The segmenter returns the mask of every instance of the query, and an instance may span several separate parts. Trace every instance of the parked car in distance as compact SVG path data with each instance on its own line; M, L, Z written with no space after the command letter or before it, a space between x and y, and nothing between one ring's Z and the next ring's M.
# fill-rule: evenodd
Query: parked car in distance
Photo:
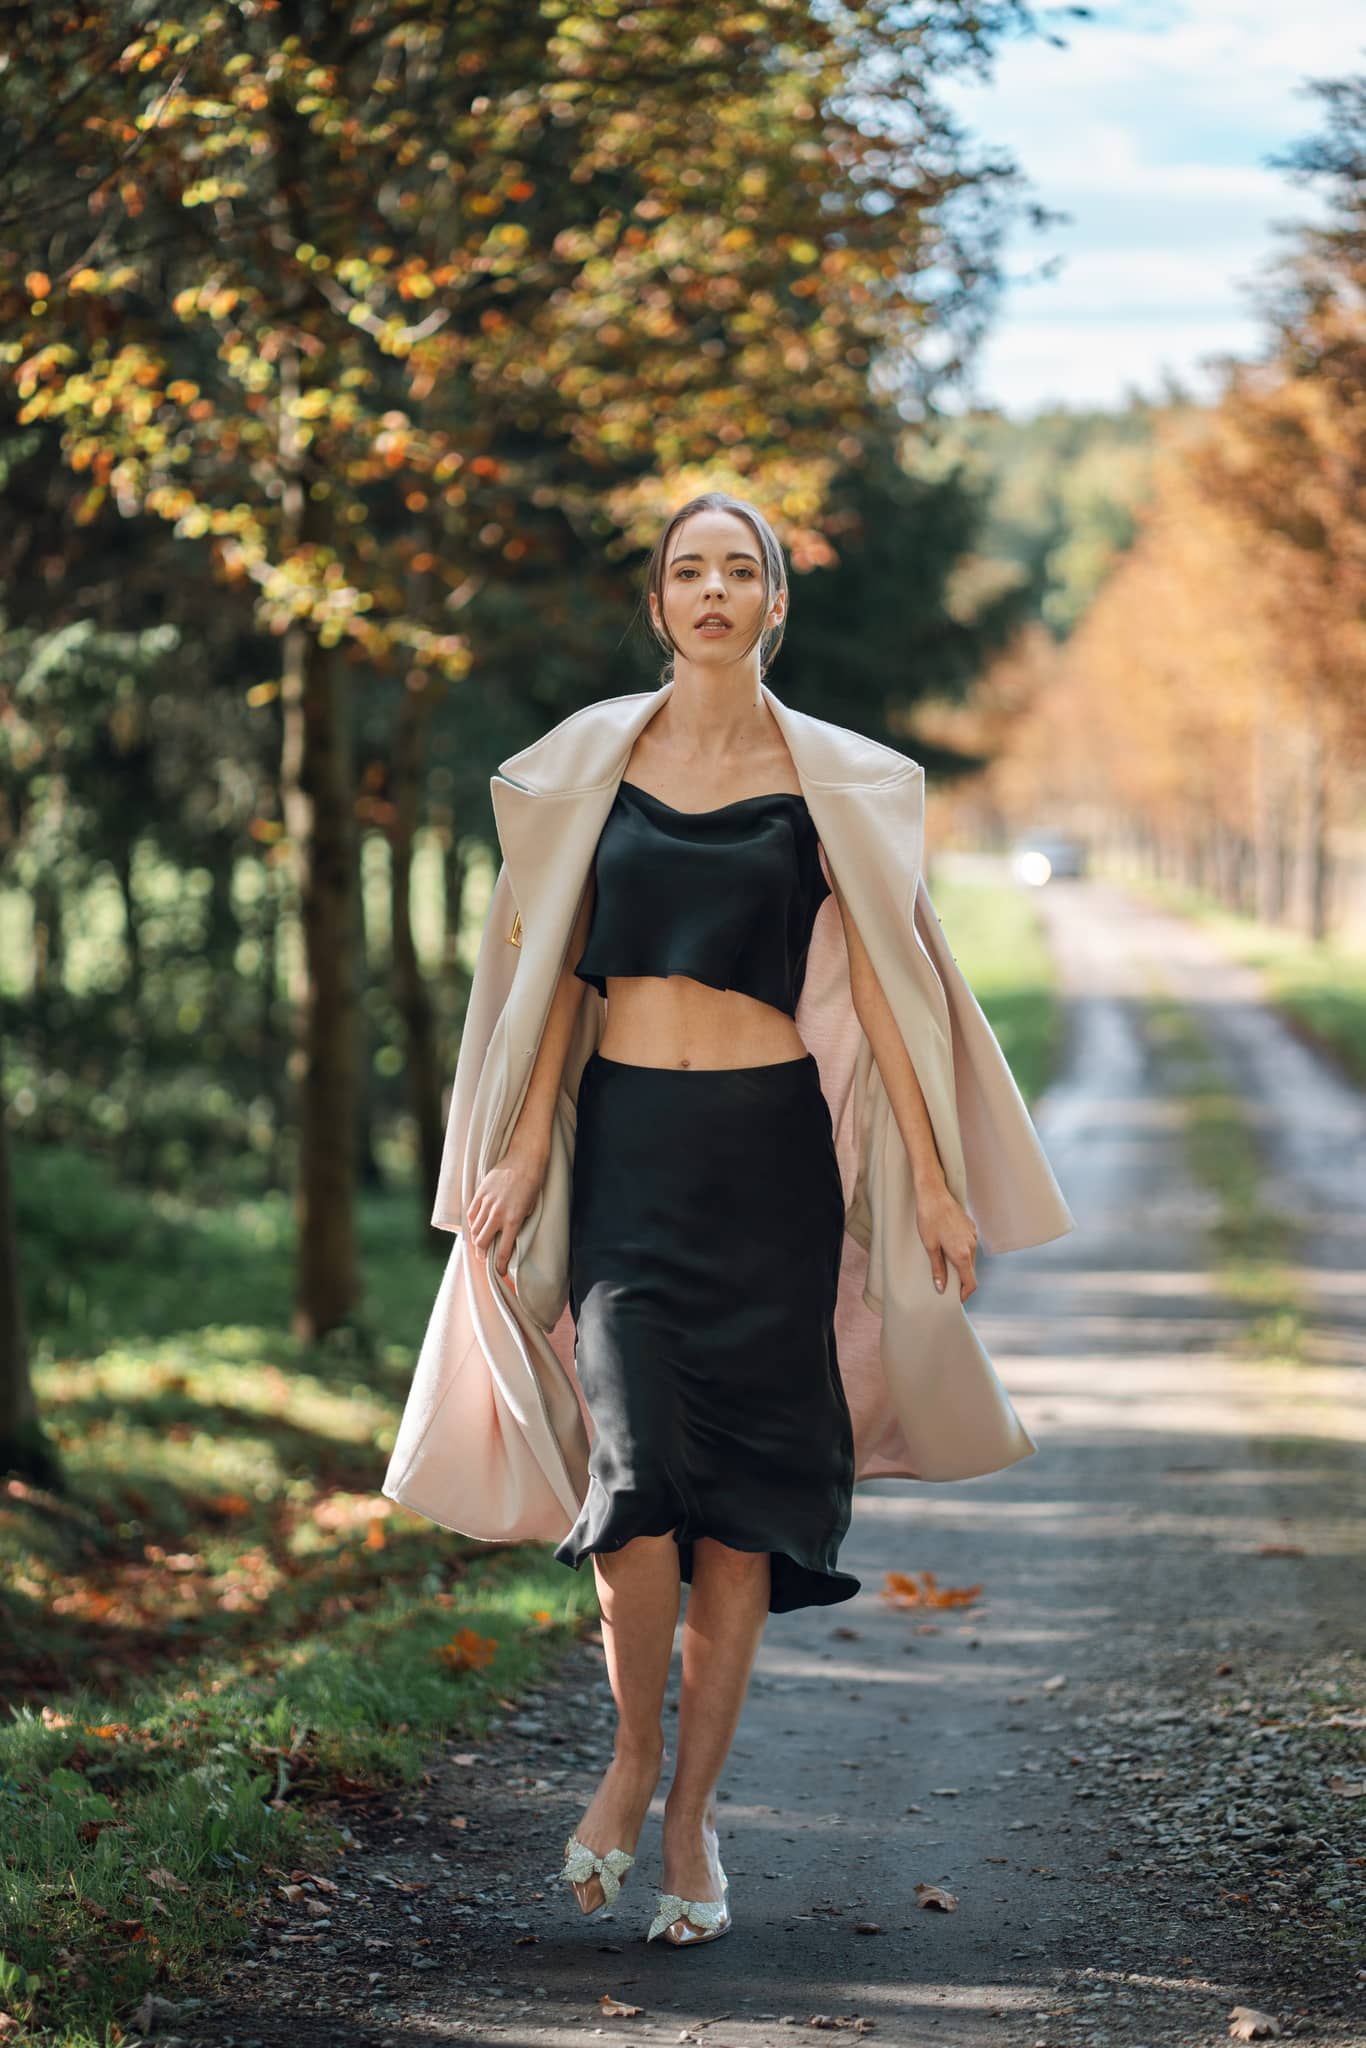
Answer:
M1086 870L1086 852L1082 843L1069 835L1051 832L1021 835L1016 841L1011 854L1011 870L1019 881L1031 886L1041 886L1051 880L1084 877Z

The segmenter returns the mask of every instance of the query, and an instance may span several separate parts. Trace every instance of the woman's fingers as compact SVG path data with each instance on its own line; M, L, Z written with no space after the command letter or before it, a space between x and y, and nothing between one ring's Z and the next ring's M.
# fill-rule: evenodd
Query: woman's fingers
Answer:
M959 1299L965 1299L976 1287L974 1266L975 1245L959 1252L942 1243L930 1249L929 1254L934 1283L937 1290L943 1292L947 1283L947 1267L951 1263L959 1282Z

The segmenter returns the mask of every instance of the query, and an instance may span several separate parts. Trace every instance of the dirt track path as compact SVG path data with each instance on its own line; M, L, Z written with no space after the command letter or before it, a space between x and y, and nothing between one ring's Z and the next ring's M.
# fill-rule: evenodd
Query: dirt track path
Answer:
M722 1943L684 1953L643 1942L658 1873L659 1796L615 1913L583 1920L549 1877L605 1759L606 1686L591 1645L478 1749L446 1757L414 1815L363 1832L317 1942L291 1946L268 1930L195 2032L226 2044L341 2048L476 2039L545 2048L588 2037L743 2048L863 2032L884 2043L1139 2048L1225 2041L1233 2006L1262 2008L1311 2048L1366 2042L1366 1800L1332 1784L1362 1784L1366 1289L1366 1104L1299 1047L1199 933L1099 883L1047 891L1046 911L1071 1009L1067 1070L1037 1118L1079 1228L1059 1243L983 1264L972 1314L1041 1451L1003 1474L955 1486L863 1486L842 1561L865 1582L854 1602L770 1619L722 1795L721 1832L737 1927ZM1234 1349L1248 1312L1220 1297L1205 1242L1215 1205L1185 1170L1180 1106L1167 1092L1145 1021L1145 1000L1161 985L1198 1003L1239 1084L1256 1090L1274 1200L1309 1221L1310 1362L1287 1368ZM885 1572L930 1569L944 1586L983 1586L970 1610L894 1610L879 1597ZM952 1913L920 1907L916 1885L942 1886L959 1901ZM601 1993L643 2010L605 2017Z

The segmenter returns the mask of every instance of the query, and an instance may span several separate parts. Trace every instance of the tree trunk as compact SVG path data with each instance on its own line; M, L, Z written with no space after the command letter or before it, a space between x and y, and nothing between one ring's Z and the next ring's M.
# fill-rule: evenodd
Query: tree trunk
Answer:
M369 1026L364 998L369 978L369 958L362 877L362 842L358 831L354 836L355 875L353 896L355 915L354 953L356 978L356 1065L357 1081L355 1105L358 1185L367 1189L380 1189L384 1183L374 1144L374 1099Z
M127 969L125 989L129 1004L135 1016L140 1016L144 971L142 940L133 886L133 863L136 843L135 839L120 839L115 851L115 867L122 898L125 921L125 940Z
M443 853L444 935L442 965L443 975L450 979L457 972L459 963L459 943L463 917L463 899L469 863L452 820Z
M1327 767L1323 737L1313 726L1305 735L1304 768L1301 811L1300 888L1303 928L1308 936L1318 942L1327 937L1330 863L1327 828Z
M419 1152L419 1200L424 1236L435 1200L444 1139L441 1079L434 1008L422 973L413 936L411 894L413 845L420 817L421 775L427 729L428 692L412 685L412 679L401 695L393 753L391 845L391 897L392 966L394 997L405 1028L407 1095L416 1130Z
M359 1281L355 1236L357 1032L354 810L349 669L300 624L286 633L282 694L283 728L281 795L296 880L303 936L303 999L296 1012L296 1073L299 1085L296 1208L298 1247L293 1333L307 1341L341 1324L358 1301Z
M0 1476L12 1475L52 1489L61 1484L60 1466L55 1452L40 1424L30 1375L20 1287L16 1220L9 1162L9 1147L3 1096L0 1091Z
M60 992L63 979L64 939L60 891L53 877L40 876L33 886L33 993L36 998Z

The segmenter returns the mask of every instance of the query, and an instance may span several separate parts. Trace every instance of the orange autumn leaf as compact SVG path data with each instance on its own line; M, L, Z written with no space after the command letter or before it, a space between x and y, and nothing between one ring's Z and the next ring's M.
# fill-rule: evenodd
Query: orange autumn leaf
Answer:
M600 2011L605 2015L616 2017L637 2016L644 2010L640 2006L620 2001L611 1994L604 1993L599 1996Z
M488 1664L496 1654L497 1646L496 1639L484 1638L471 1628L462 1630L446 1644L435 1649L431 1654L453 1671L479 1669Z
M384 1549L387 1541L386 1530L386 1517L379 1515L370 1515L364 1547L372 1551Z
M894 1571L886 1572L881 1595L884 1601L893 1606L907 1606L922 1605L939 1608L966 1605L975 1600L982 1592L982 1581L968 1587L940 1587L933 1571L925 1570L915 1575Z

